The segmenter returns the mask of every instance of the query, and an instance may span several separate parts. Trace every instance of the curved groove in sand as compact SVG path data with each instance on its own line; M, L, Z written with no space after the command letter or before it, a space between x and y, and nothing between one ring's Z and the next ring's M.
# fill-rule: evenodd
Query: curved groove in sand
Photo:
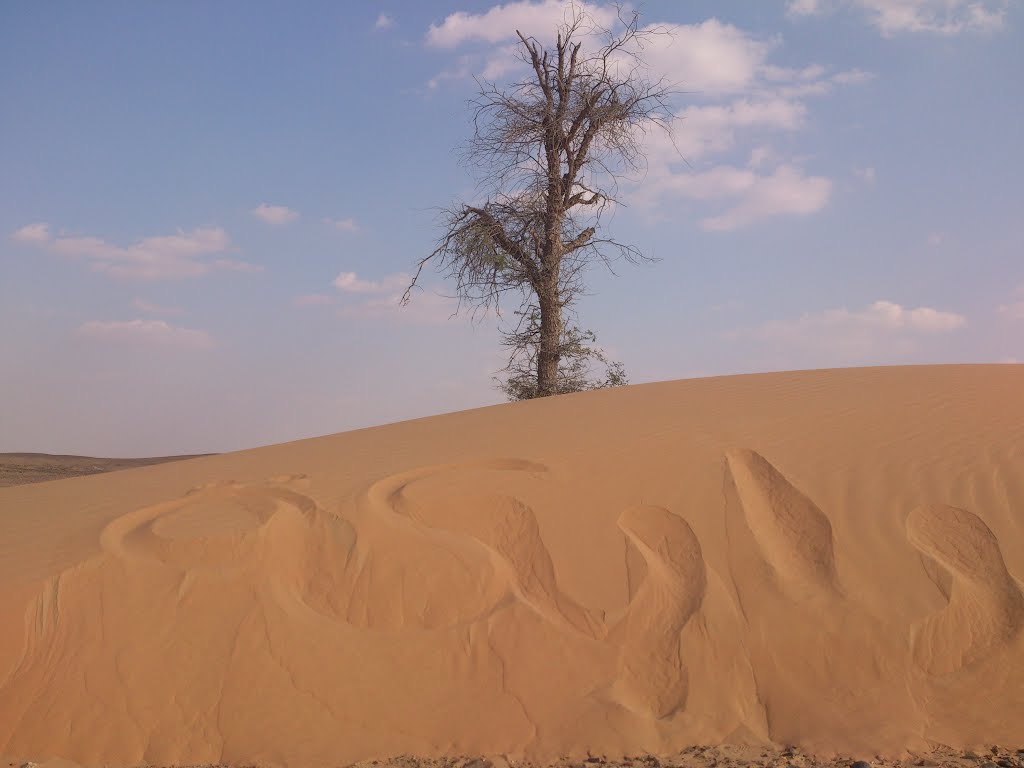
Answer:
M1024 628L1024 593L1007 569L997 537L980 517L969 511L946 505L928 505L915 508L906 519L906 530L909 541L930 561L932 578L943 591L948 602L945 608L924 620L917 629L914 641L914 653L917 663L929 673L940 675L953 673L988 656L1011 641Z
M472 541L483 547L494 563L496 572L504 574L505 590L549 622L570 628L595 639L605 634L603 624L587 610L561 591L557 583L553 562L541 535L533 508L513 496L493 492L474 496L475 503L467 514L455 515L443 525L431 519L429 510L419 509L406 495L407 489L415 483L440 474L448 476L457 484L459 471L480 471L523 472L539 474L548 472L546 465L522 459L507 458L420 467L382 479L368 489L364 498L373 512L394 516L412 522L422 529Z
M629 708L663 718L684 709L688 696L688 674L680 649L680 633L704 600L707 584L707 572L699 541L686 521L664 508L644 505L624 510L617 524L646 561L647 573L630 604L624 620L624 634L620 653L618 687L622 703Z
M293 512L307 517L318 511L316 503L307 496L277 485L244 486L231 483L215 484L193 489L181 498L133 511L108 523L99 536L103 551L127 559L150 559L175 568L235 565L255 544L256 534L281 512Z

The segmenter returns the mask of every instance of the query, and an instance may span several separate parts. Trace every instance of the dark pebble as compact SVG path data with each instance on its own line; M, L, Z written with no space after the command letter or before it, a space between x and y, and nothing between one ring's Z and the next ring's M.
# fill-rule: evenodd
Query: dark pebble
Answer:
M849 768L872 768L869 762L863 761L855 761Z

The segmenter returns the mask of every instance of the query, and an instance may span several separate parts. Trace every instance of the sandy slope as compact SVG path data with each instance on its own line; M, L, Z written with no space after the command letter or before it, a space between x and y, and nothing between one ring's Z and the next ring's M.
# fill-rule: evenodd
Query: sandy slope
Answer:
M250 451L0 491L0 627L0 697L0 753L21 759L68 758L87 764L246 762L317 766L402 754L510 754L545 759L564 754L668 753L693 743L791 743L818 754L899 752L936 742L962 748L984 743L1024 744L1024 366L956 366L804 372L683 381L477 410Z

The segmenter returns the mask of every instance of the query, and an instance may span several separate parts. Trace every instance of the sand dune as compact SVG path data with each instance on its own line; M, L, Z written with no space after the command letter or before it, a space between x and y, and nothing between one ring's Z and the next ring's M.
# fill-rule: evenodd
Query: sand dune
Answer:
M14 760L69 759L85 765L235 763L316 767L398 755L500 754L549 760L563 755L669 753L693 744L796 745L814 754L891 754L943 745L1024 744L1024 366L945 366L782 373L654 384L470 411L259 449L96 476L0 489L0 626L0 744L0 753Z

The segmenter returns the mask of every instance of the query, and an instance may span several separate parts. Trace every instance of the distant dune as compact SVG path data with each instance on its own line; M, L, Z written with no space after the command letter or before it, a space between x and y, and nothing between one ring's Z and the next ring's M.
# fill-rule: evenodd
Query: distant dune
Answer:
M0 487L40 482L101 473L191 458L196 456L179 456L124 459L38 453L0 453Z
M547 760L566 755L668 753L692 744L795 745L812 754L893 754L935 746L1024 745L1024 365L854 369L738 376L653 384L487 408L185 462L0 490L0 644L0 753L14 761L66 758L85 765L260 764L315 768L399 755L497 754Z

